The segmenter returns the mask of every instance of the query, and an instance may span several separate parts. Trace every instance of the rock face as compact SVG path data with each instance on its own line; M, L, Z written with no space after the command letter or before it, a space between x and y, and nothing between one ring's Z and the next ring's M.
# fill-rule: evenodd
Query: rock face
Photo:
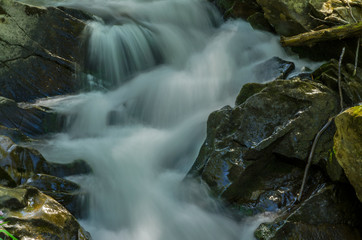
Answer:
M82 228L74 217L60 204L52 198L42 193L35 188L29 186L12 189L0 186L0 207L4 213L5 221L8 222L2 226L15 237L19 239L63 239L82 240L91 239L90 235Z
M28 5L10 0L0 0L0 95L19 101L31 101L37 98L72 92L79 89L80 83L77 79L76 74L76 70L79 66L81 53L80 49L80 37L85 25L83 22L57 8L44 8Z
M16 139L20 140L26 140L26 137L22 134L25 134L30 137L37 137L44 134L53 132L61 130L62 126L62 118L57 116L57 114L53 112L48 109L40 107L36 107L24 105L19 105L14 101L0 96L0 123L4 132L8 132L9 136L13 136L15 140ZM9 129L13 129L13 132L9 131ZM8 131L5 131L7 127Z
M257 91L243 102L239 95L236 108L226 107L209 115L208 121L207 138L201 149L198 157L190 173L201 177L217 195L221 194L226 188L242 174L243 170L255 160L269 158L276 154L292 159L303 161L307 159L312 141L319 130L327 121L329 117L334 116L338 111L338 97L333 91L321 84L308 80L292 79L294 80L278 80L251 88ZM321 138L317 146L313 163L317 164L322 159L328 159L327 151L333 147L332 137L335 131L329 129ZM241 93L246 92L241 89Z
M274 222L261 224L255 232L256 239L265 240L276 240L299 239L332 239L355 240L361 239L361 220L360 216L362 208L358 201L353 195L353 191L350 186L342 185L328 185L319 190L318 192L290 212L285 212L283 216L277 218Z
M334 147L337 159L339 163L342 167L348 179L354 188L359 199L362 203L362 134L362 106L357 106L349 109L338 115L335 120L337 130L336 134L334 138Z

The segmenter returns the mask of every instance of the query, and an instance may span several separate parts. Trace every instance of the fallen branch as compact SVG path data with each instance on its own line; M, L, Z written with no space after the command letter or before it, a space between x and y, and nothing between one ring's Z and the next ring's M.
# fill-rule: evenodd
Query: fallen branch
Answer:
M290 37L286 37L282 36L281 37L280 41L283 46L301 46L312 45L319 42L333 40L339 40L352 37L362 37L362 22L357 23L353 23L329 28L316 31L312 31L304 33Z

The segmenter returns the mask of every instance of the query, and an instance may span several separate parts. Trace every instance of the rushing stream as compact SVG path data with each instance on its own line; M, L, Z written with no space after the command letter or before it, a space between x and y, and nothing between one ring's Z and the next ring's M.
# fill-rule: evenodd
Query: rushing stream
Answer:
M254 31L247 23L240 21L223 22L217 11L204 0L162 0L158 1L144 0L72 0L56 3L86 10L98 16L98 20L90 21L85 31L85 44L88 48L87 66L94 71L88 75L89 84L95 90L87 93L44 100L37 104L47 105L68 116L67 132L58 134L38 148L49 161L66 162L76 159L85 159L94 170L93 176L85 176L74 179L85 189L90 192L90 216L80 222L89 231L94 239L157 240L204 240L253 239L253 230L268 217L258 216L238 222L223 214L218 204L207 195L207 190L196 183L182 182L185 176L195 160L206 133L206 119L211 112L227 104L232 105L242 85L256 80L255 73L265 69L255 69L256 65L274 56L290 59L278 44L278 39L270 34ZM297 69L304 65L295 60Z

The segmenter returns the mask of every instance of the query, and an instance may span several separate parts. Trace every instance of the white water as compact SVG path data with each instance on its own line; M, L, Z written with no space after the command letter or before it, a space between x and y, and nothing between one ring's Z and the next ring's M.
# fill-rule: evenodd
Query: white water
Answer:
M94 92L42 101L40 105L47 105L69 116L68 131L58 135L39 148L49 161L68 162L75 159L85 159L94 170L94 175L75 179L91 194L90 218L82 221L83 226L91 233L94 239L159 240L204 240L253 239L253 230L268 217L258 216L239 223L221 214L218 204L208 196L205 188L196 183L182 183L183 179L195 160L205 136L207 116L213 111L227 104L232 105L238 92L243 84L254 81L254 66L274 56L289 59L278 44L278 39L270 34L253 31L248 24L241 21L233 21L217 26L220 19L214 9L206 2L199 0L174 0L152 1L132 0L126 1L106 0L85 0L74 3L66 1L61 4L84 9L102 16L103 20L90 22L87 28L89 36L89 60L97 71L96 76L89 76L93 83L108 88L113 86L113 90L102 92ZM304 64L297 60L297 69ZM109 119L110 113L114 117L111 125Z

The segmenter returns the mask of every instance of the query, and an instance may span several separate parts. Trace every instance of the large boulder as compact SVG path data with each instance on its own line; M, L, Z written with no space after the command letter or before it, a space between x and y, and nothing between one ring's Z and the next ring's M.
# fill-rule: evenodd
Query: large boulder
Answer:
M0 0L0 95L19 101L30 101L42 97L67 93L72 92L79 89L80 83L77 79L76 72L81 61L81 54L80 39L85 23L60 9L51 7L47 8L33 6L11 0Z
M361 205L355 197L352 189L347 185L327 185L314 194L304 202L296 206L291 211L287 211L271 223L264 223L259 226L255 233L256 238L262 240L283 240L292 239L315 240L330 239L353 240L357 240L361 239L362 222L360 216L362 212Z
M75 217L68 212L64 207L52 198L42 193L35 188L27 186L26 187L8 188L0 186L0 207L4 214L6 224L1 225L17 239L38 239L42 240L51 239L61 239L84 240L91 239L91 236L80 226Z
M342 167L349 181L355 189L357 196L362 203L362 106L357 106L348 109L337 116L335 120L337 130L336 134L334 138L334 148L337 160Z
M207 137L201 149L198 157L190 172L191 175L200 176L211 188L218 196L234 181L241 176L245 168L256 160L267 159L276 154L287 158L296 163L306 161L315 135L330 118L338 113L338 95L322 84L308 80L293 79L291 80L278 80L249 89L255 90L253 95L246 99L239 96L235 108L226 107L211 114L208 120ZM318 164L322 160L326 161L329 157L328 153L333 147L334 128L328 128L317 145L312 164ZM241 93L246 92L241 89Z

